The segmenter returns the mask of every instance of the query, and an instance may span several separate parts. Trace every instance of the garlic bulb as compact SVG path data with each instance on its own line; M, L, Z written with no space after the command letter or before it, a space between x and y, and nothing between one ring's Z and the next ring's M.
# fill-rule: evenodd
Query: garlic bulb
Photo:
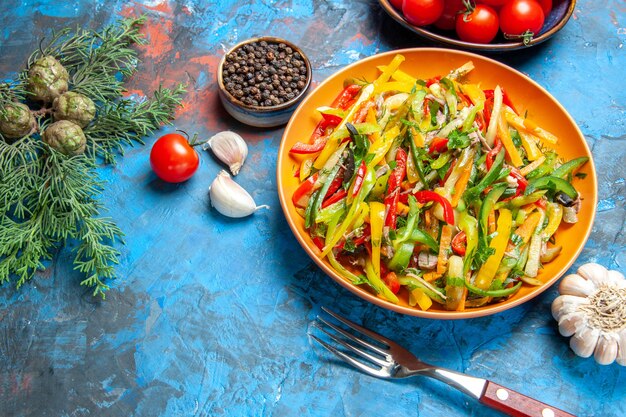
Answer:
M212 151L217 158L228 166L233 175L237 175L241 168L248 154L248 148L246 143L242 137L236 133L231 131L224 131L218 133L210 138L203 146L203 149L211 148Z
M576 273L566 276L559 285L560 296L555 299L552 304L552 315L558 321L559 331L565 337L573 336L570 340L570 347L578 355L582 357L589 357L593 355L598 364L607 365L615 362L626 367L626 280L623 274L617 271L610 271L598 264L589 263L581 266Z
M210 186L210 195L211 205L215 208L222 214L229 217L239 218L247 216L262 208L270 208L266 205L257 206L250 194L242 187L234 181L226 171L222 170Z

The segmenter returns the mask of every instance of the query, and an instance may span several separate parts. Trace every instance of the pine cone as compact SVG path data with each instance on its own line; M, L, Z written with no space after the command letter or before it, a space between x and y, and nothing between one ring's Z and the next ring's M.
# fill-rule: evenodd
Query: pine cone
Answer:
M4 110L0 112L0 132L6 139L16 139L28 135L34 131L36 126L36 122L34 117L29 108L24 103L8 103L4 108Z
M78 155L84 153L86 146L86 138L82 129L82 128L73 122L66 120L60 120L48 126L43 133L42 137L43 141L53 148L62 153L69 156Z
M48 102L52 102L54 99L68 90L68 86L69 74L63 65L55 58L51 56L45 56L35 61L28 71L27 86L27 90L32 94L31 98L41 101Z
M55 120L68 120L74 122L82 128L84 128L95 118L96 108L94 102L88 97L82 94L70 91L68 91L54 99L52 112Z

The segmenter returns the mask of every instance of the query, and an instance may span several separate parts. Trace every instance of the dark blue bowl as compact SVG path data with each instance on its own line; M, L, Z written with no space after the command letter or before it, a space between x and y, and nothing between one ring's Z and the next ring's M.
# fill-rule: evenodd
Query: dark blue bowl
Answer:
M286 124L289 120L292 114L302 100L306 95L312 79L312 72L310 62L302 50L292 43L283 39L268 36L264 37L252 38L239 43L230 49L221 59L218 67L217 74L219 97L225 109L232 117L245 124L256 127L274 127ZM306 85L298 95L289 101L275 106L259 106L249 105L244 103L229 93L225 87L223 81L222 72L226 56L232 51L236 50L249 43L264 41L271 43L284 43L300 54L307 68L307 74Z
M495 40L488 44L483 44L461 41L453 31L445 31L432 26L420 27L412 25L405 20L401 12L393 7L389 0L378 0L383 8L390 16L404 27L425 38L443 45L469 50L492 52L499 52L523 49L539 44L547 40L563 28L573 13L576 4L576 0L553 0L553 6L551 11L545 18L544 26L539 34L531 40L525 44L522 40L517 40L505 39L501 34L497 36Z

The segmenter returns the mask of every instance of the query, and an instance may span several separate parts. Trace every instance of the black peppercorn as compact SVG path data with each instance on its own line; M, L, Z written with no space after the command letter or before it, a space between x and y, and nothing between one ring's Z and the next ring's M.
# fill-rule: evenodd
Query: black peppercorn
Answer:
M246 105L265 107L279 105L293 99L301 94L306 85L307 71L302 55L284 43L276 43L265 41L247 43L236 50L230 52L225 58L225 62L222 72L222 80L227 91Z

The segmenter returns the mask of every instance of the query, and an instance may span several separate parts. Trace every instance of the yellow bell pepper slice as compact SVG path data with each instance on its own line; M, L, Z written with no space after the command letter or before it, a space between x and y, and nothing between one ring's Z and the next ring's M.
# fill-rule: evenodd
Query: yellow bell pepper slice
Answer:
M542 233L544 241L549 240L551 236L555 233L559 226L560 226L563 215L564 209L560 204L556 203L549 202L547 203L546 214L548 219L548 223Z
M409 294L409 301L408 299L409 306L413 306L418 305L421 310L425 311L429 309L433 304L431 299L419 288L414 288Z
M299 172L299 176L300 182L302 182L306 180L310 175L312 171L312 169L314 158L305 158L301 163Z
M376 116L376 112L373 107L370 107L367 113L366 118L366 123L368 123L374 125L378 125L378 122ZM369 135L370 142L376 142L380 137L380 133L378 132L374 132Z
M508 123L514 127L519 130L525 130L532 134L536 136L543 141L547 142L551 144L555 144L558 142L558 138L554 135L538 126L535 123L528 119L525 119L517 115L511 108L505 107L504 112L505 117Z
M391 76L393 80L401 82L405 82L413 84L417 81L416 78L415 78L410 75L399 69L396 69ZM387 67L388 66L377 66L377 69L382 72L381 73L386 71Z
M380 260L383 228L384 224L385 206L383 203L377 202L370 202L369 205L371 234L371 244L372 248L371 259L374 271L380 277Z
M375 91L378 92L382 91L381 86L388 82L392 75L398 68L405 59L404 55L398 54L394 56L394 57L390 63L374 82Z
M484 92L478 84L460 84L461 91L470 98L470 99L475 106L483 106L486 100Z
M385 132L378 140L371 145L369 152L373 157L368 165L368 169L371 169L377 165L381 162L385 155L389 150L394 140L400 133L399 126L394 126L394 127Z
M514 144L510 134L509 129L504 117L500 117L498 121L497 128L497 133L510 159L511 164L516 167L519 167L523 165L523 161L519 152Z
M380 85L380 92L395 91L406 93L410 93L414 88L415 84L409 82L397 81L390 81Z
M526 152L527 157L529 161L534 161L538 159L543 156L534 139L534 136L530 134L523 130L518 130L521 140L522 145Z
M499 212L499 216L497 222L497 234L492 240L489 246L494 249L494 252L481 267L476 277L474 285L484 290L489 289L502 259L509 241L510 234L512 223L512 215L510 211L502 208Z

